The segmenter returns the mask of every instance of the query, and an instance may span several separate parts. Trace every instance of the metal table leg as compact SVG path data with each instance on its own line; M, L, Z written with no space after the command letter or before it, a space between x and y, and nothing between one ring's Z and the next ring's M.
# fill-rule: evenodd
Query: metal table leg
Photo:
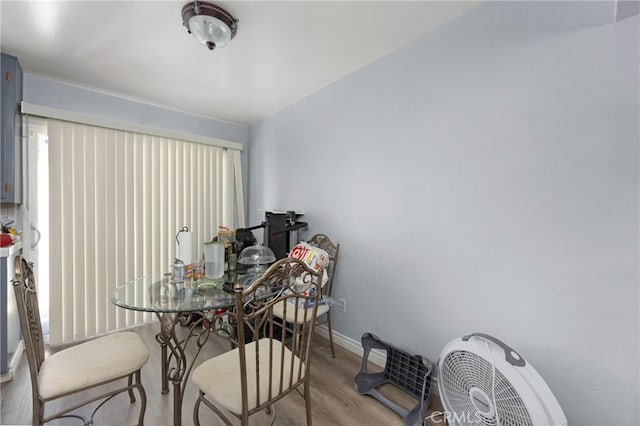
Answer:
M185 387L193 365L199 354L202 347L208 339L211 330L209 326L203 327L204 315L190 323L187 335L181 340L176 334L176 325L180 324L181 315L177 313L156 313L160 323L160 331L155 337L161 348L161 354L162 394L168 393L168 384L170 380L173 385L174 426L181 426L182 416L182 405ZM184 349L194 337L197 348L192 360L188 360Z
M168 386L168 377L167 372L168 368L167 349L167 345L163 343L160 343L161 349L161 386L162 384L161 393L166 395L169 391Z

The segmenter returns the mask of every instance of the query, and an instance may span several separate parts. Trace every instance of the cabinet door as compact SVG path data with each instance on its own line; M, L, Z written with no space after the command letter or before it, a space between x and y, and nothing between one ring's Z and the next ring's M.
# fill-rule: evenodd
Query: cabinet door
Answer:
M21 124L20 105L22 98L22 71L16 58L2 53L1 58L1 89L0 118L1 136L0 141L2 150L0 159L1 173L0 201L11 203L20 203L22 194L20 182L21 174Z
M5 374L13 367L16 360L15 356L22 338L20 321L15 298L15 291L12 285L12 281L15 276L15 269L14 267L15 257L22 252L18 251L7 257L0 257L0 321L0 373Z

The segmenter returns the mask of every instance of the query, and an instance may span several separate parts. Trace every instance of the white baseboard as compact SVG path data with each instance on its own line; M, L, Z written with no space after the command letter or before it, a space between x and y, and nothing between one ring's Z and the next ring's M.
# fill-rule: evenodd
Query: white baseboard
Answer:
M7 372L0 374L0 383L4 383L13 380L14 375L14 371L20 363L22 355L24 351L23 341L21 340L18 345L14 354L12 358L11 365Z
M334 344L361 357L363 356L363 349L360 342L333 330L333 336ZM369 355L369 361L378 366L384 368L386 361L386 353L380 350L372 349ZM316 333L323 337L328 339L328 330L327 326L323 324L316 327ZM437 379L437 374L432 374L432 379L431 394L439 395Z
M0 384L3 383L13 380L13 368L9 368L5 373L0 374Z
M335 344L361 357L363 356L363 349L360 341L357 341L351 338L333 330L332 335ZM386 359L386 353L376 349L372 349L369 355L369 361L378 366L385 367ZM323 324L316 327L316 333L325 338L329 339L327 326Z

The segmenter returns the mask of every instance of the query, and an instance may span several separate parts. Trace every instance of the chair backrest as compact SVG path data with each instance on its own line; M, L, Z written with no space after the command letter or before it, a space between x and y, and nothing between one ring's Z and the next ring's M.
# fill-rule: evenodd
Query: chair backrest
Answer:
M318 247L326 251L329 256L329 266L327 267L328 281L324 288L323 293L327 296L331 296L334 280L335 272L337 267L340 245L332 242L328 236L324 234L317 234L307 241L308 244Z
M310 372L310 348L315 326L315 321L319 299L318 287L322 279L322 269L315 271L308 267L303 261L292 258L285 258L276 262L259 278L245 290L239 283L234 288L236 299L235 313L230 313L229 320L236 331L240 360L243 417L260 410L285 395L308 379ZM274 306L278 305L283 308L286 316L288 310L298 320L291 323L286 323L273 313ZM250 399L254 408L249 413L246 408Z
M36 284L32 267L34 265L26 261L20 256L16 256L14 265L15 269L15 277L12 283L14 287L15 296L20 320L25 350L29 366L33 393L39 394L38 381L38 374L41 366L45 358L44 343L39 311L36 289Z

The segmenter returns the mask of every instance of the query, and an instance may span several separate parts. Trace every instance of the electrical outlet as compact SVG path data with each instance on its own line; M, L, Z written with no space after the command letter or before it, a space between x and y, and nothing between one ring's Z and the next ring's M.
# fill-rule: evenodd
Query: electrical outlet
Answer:
M347 309L347 303L345 298L339 298L338 301L338 307L340 312L346 313Z

